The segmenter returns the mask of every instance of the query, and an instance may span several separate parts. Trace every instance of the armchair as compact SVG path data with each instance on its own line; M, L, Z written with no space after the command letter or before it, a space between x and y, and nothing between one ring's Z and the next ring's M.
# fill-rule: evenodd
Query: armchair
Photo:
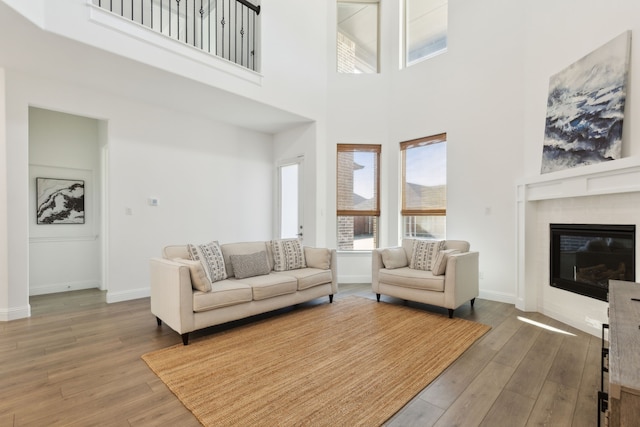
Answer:
M379 302L382 294L413 301L448 308L449 318L453 317L454 310L467 301L473 306L476 298L479 294L479 253L470 251L470 242L459 240L447 240L436 250L432 250L432 261L428 264L421 263L414 255L414 246L416 241L425 242L417 239L403 239L401 247L377 249L372 252L372 288Z

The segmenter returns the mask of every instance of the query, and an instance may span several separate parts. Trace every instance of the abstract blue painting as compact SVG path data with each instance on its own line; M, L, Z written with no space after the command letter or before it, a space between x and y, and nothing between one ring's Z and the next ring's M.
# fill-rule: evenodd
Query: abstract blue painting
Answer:
M627 31L550 78L541 172L545 173L617 159L621 158L622 148L622 130L629 64L631 32Z

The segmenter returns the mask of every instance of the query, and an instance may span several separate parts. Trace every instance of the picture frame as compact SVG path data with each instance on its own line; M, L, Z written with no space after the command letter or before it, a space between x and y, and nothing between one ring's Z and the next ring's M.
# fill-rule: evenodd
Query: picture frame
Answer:
M85 180L36 177L36 220L37 224L85 224Z

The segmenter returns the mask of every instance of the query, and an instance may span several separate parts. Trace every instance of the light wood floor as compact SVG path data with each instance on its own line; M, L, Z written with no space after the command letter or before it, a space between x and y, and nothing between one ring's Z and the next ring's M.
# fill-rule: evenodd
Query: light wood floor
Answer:
M0 426L199 426L198 422L141 360L141 354L182 342L180 336L165 326L157 328L155 319L150 312L148 298L106 305L102 292L94 290L31 297L32 318L0 323ZM541 315L519 312L512 305L477 299L474 311L466 304L455 312L457 316L492 325L492 330L476 343L446 371L386 424L390 427L423 426L596 426L596 393L599 383L600 340ZM374 298L368 285L342 285L338 298L353 294ZM524 316L570 332L574 335L551 332L518 320L517 316ZM194 339L234 325L227 325L192 334ZM409 303L409 305L446 314L446 310ZM382 297L387 301L402 303L398 300ZM312 303L327 303L326 298Z

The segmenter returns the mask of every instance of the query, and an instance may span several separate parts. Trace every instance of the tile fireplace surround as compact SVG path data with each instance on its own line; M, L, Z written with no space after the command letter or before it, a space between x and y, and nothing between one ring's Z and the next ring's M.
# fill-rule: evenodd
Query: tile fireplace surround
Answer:
M537 311L589 333L599 336L601 332L601 324L608 322L607 313L608 303L549 286L549 223L617 224L631 224L640 225L640 158L626 158L618 160L541 175L517 183L517 274L516 307L524 311ZM640 272L636 258L636 272Z

